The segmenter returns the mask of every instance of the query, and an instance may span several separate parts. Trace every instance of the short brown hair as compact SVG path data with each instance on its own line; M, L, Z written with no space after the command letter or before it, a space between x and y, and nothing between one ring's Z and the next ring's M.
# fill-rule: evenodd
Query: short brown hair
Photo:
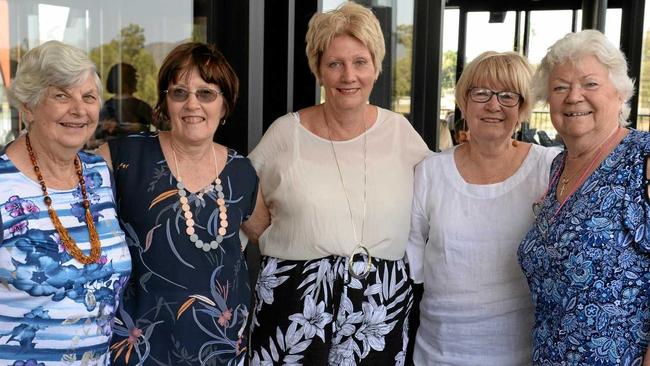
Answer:
M316 78L320 81L319 67L322 55L336 36L347 35L354 37L367 47L372 57L377 77L382 69L382 62L385 55L385 43L382 31L378 20L372 12L367 8L352 2L348 2L334 10L323 13L315 13L310 20L306 37L306 53L310 69Z
M223 94L226 109L223 119L227 118L234 111L239 91L239 79L232 68L223 55L215 46L197 42L191 42L179 45L170 52L165 59L158 73L158 100L154 109L154 123L158 126L164 121L169 120L166 97L166 91L171 83L174 83L196 67L200 76L206 82L218 85Z
M531 90L532 68L526 58L514 52L505 52L501 53L493 51L488 51L479 55L465 67L459 79L455 89L455 96L456 102L464 118L467 106L469 90L476 87L498 84L502 85L506 90L518 93L523 97L519 105L519 123L529 119L532 109L534 103Z

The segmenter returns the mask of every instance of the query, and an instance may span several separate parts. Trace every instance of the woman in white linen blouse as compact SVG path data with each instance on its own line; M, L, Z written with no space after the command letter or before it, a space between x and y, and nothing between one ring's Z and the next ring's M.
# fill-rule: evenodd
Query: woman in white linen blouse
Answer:
M399 114L368 104L368 97L379 74L384 53L384 41L378 21L369 9L350 2L331 12L313 15L307 36L307 53L312 71L325 89L326 102L282 117L274 122L250 156L260 178L260 186L271 215L270 227L258 238L263 259L256 289L256 303L251 340L251 364L360 365L391 365L404 363L408 338L408 317L413 301L411 283L408 279L408 268L403 259L408 236L414 166L428 154L427 147L408 121Z
M457 85L456 99L469 128L469 137L467 143L426 159L416 167L410 238L407 251L414 281L425 285L420 308L420 325L417 332L414 359L416 365L526 365L531 363L530 347L533 310L527 285L518 265L516 256L517 246L533 221L531 204L545 192L550 164L557 151L512 140L512 136L519 122L528 119L532 107L529 86L532 72L528 63L522 56L512 53L486 52L480 55L466 67Z

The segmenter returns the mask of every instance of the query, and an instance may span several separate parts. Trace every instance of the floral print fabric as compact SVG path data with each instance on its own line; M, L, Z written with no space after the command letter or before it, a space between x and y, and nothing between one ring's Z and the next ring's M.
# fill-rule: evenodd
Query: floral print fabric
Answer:
M108 365L112 321L117 310L122 289L127 281L131 268L129 253L116 217L109 170L104 160L97 156L80 153L90 207L101 242L101 256L98 263L83 265L66 252L50 219L39 184L20 172L6 155L0 156L0 212L4 239L0 244L0 364L16 366L29 365L39 366L68 365ZM85 255L90 253L89 236L79 187L71 190L48 190L58 217Z
M135 135L109 142L117 187L119 213L133 260L134 274L125 291L123 306L119 309L112 346L114 365L238 365L246 358L247 326L251 296L248 270L238 234L240 225L253 211L257 188L257 178L249 160L229 149L227 162L220 174L227 208L228 222L227 232L218 249L205 252L189 240L176 186L177 181L171 173L163 155L157 135ZM188 198L199 238L205 241L214 239L219 226L217 194L213 189L206 193L188 193Z
M648 343L650 325L650 207L645 196L646 182L644 175L645 159L650 151L650 134L633 130L624 139L572 196L560 210L556 197L557 179L541 202L537 213L536 224L528 233L519 247L519 260L529 284L536 310L533 338L533 361L537 365L640 365ZM565 153L561 153L552 164L551 177L559 174Z
M364 279L356 279L348 276L348 263L346 258L335 256L306 261L283 260L266 256L262 260L261 270L256 288L256 307L253 320L251 342L251 365L275 365L279 364L300 365L404 365L408 338L408 316L414 300L405 262L373 259L370 274ZM365 263L354 262L355 273L362 273Z

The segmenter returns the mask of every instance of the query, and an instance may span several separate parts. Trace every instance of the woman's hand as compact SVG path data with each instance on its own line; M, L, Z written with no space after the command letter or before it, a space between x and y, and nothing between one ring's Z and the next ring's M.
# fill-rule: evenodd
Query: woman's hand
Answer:
M650 366L650 345L649 345L646 351L643 361L643 366Z
M240 226L241 228L248 237L251 242L257 245L260 236L270 224L270 213L264 201L260 184L257 195L255 208L250 218Z

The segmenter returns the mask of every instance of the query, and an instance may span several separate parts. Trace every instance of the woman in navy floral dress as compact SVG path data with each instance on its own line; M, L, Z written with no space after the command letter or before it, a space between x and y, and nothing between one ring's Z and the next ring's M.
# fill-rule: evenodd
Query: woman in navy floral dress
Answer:
M622 128L629 113L628 102L633 92L633 83L627 75L625 56L598 31L587 30L565 36L550 48L535 76L535 86L538 96L549 103L552 122L566 143L566 150L556 158L552 166L548 191L533 207L536 217L536 224L525 237L519 248L519 259L529 284L536 309L533 337L533 363L539 365L641 365L648 346L650 326L650 209L647 192L648 182L646 175L650 150L650 134Z
M177 47L166 57L159 74L159 100L156 108L157 120L169 120L172 130L151 135L141 134L111 141L100 150L112 164L116 181L120 222L125 232L133 260L133 276L125 291L124 303L118 312L112 346L114 365L243 365L247 347L247 325L251 296L248 270L238 234L240 226L252 213L257 195L257 177L248 159L231 149L213 142L213 136L218 127L233 110L238 90L237 77L217 48L199 43L188 43Z

